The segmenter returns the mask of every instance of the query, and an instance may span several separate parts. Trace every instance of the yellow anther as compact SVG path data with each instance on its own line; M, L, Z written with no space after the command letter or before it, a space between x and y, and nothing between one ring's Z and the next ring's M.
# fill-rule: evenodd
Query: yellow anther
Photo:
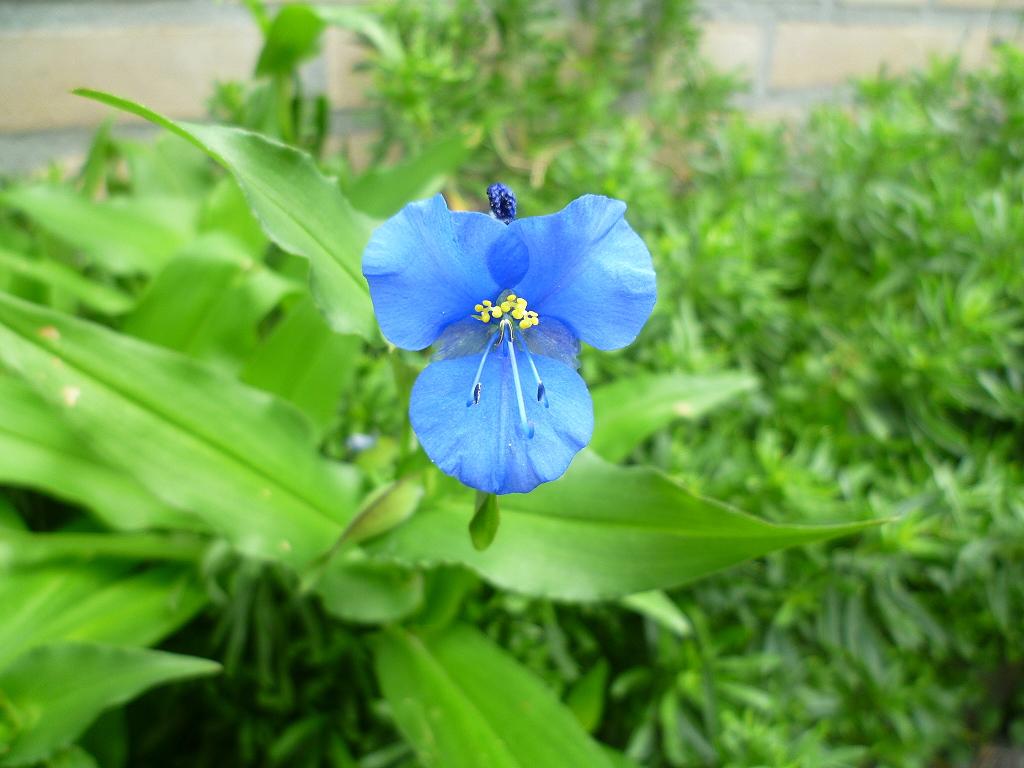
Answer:
M475 313L473 317L485 323L510 315L518 323L520 328L524 330L539 324L538 312L527 309L528 302L525 298L509 293L501 300L495 304L488 300L484 300L474 306Z

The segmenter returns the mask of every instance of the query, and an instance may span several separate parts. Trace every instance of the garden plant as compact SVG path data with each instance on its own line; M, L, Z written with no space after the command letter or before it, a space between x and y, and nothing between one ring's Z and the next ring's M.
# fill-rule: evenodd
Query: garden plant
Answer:
M286 766L507 768L972 766L1024 745L1024 53L1001 47L985 69L936 60L926 72L859 82L853 105L821 107L795 125L750 118L730 105L742 84L702 62L691 3L527 0L268 7L250 2L264 41L251 80L212 86L208 122L175 121L92 82L67 98L87 98L155 125L149 139L125 139L107 122L80 163L0 181L0 766ZM369 105L339 141L325 95L310 91L302 72L333 27L357 36L365 52L357 73Z

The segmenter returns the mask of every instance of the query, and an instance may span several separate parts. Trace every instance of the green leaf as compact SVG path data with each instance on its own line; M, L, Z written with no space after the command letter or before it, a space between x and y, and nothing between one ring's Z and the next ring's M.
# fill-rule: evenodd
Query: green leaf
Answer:
M203 554L207 544L206 540L195 536L146 533L78 533L74 532L40 533L0 529L0 569L55 560L110 558L121 558L136 560L197 562Z
M42 490L58 498L85 506L109 527L125 530L159 527L194 527L198 521L160 501L130 476L96 455L55 407L41 399L28 384L17 378L0 375L0 411L4 414L0 422L0 482Z
M60 262L44 258L31 258L0 248L0 271L7 271L20 276L26 277L59 291L63 292L77 300L84 306L103 314L114 315L126 312L135 303L133 298L115 287L91 280L70 267Z
M293 305L287 314L255 350L241 373L241 379L247 383L283 398L298 407L310 420L321 435L337 421L339 404L342 394L351 388L354 381L357 357L361 346L360 338L350 335L340 335L331 330L310 299L304 298Z
M686 638L692 636L694 630L690 621L687 617L671 598L659 589L625 596L620 601L621 605L648 618L681 638Z
M123 645L148 645L161 639L193 616L206 602L207 596L197 583L194 566L166 564L139 571L137 562L111 559L89 562L51 560L42 564L0 570L0 614L5 618L0 624L0 670L21 653L39 644L61 640L78 640L115 643Z
M92 262L114 273L134 273L151 274L161 267L173 253L194 235L199 204L187 198L173 197L118 197L99 202L91 201L67 188L41 184L13 188L0 193L0 201L15 207L52 235L87 254Z
M465 523L466 496L444 497L425 502L420 511L401 527L366 545L376 555L411 565L461 562L502 588L537 596L571 600L598 600L681 585L776 550L850 534L878 523L864 522L823 526L772 525L713 501L694 496L662 474L649 468L623 468L610 465L587 451L579 455L564 478L524 495L512 494L502 498L502 533L485 552L477 552L461 531Z
M231 172L239 184L268 236L284 250L309 259L313 295L332 327L342 333L356 333L369 340L378 336L366 282L361 273L361 255L371 230L370 222L354 210L335 184L322 175L311 158L302 152L237 128L172 121L136 103L97 91L77 90L78 94L139 116L163 127L190 141Z
M423 496L423 486L410 479L403 479L378 489L365 500L362 507L346 529L338 544L357 544L383 534L404 522L414 514Z
M468 158L470 149L477 141L475 136L458 134L442 139L415 155L389 168L373 168L354 181L346 191L348 197L359 210L378 219L385 219L395 214L409 201L426 198L440 191L444 183Z
M122 331L141 339L209 361L229 370L238 366L241 358L256 347L258 326L262 319L288 295L303 292L303 288L283 278L252 259L247 251L233 237L217 234L200 237L182 251L152 281L133 312L124 319Z
M38 647L0 673L0 692L13 712L17 727L13 740L0 758L1 766L24 765L44 758L75 740L105 709L125 703L153 686L173 681L213 674L219 671L219 665L209 660L150 650L80 643L63 643Z
M316 586L316 592L320 597L327 612L345 621L369 624L379 624L398 621L416 611L423 602L423 578L421 573L384 563L338 557L333 559L323 572Z
M593 391L595 425L591 448L601 456L613 462L621 461L642 441L676 419L695 419L757 387L757 380L749 375L736 372L704 375L692 375L677 373L650 375L618 380Z
M320 46L320 37L325 25L319 14L310 6L301 4L281 8L275 16L266 33L265 41L256 66L256 76L272 75L287 76L303 61L318 54Z
M499 528L500 518L499 503L496 495L478 491L476 495L474 515L469 523L470 538L474 548L478 551L484 551L491 545Z
M315 8L324 23L352 31L364 38L374 47L382 58L392 64L398 64L406 55L401 41L396 33L382 24L379 15L370 10L349 5L322 5Z
M352 468L327 462L317 453L316 438L305 419L285 403L223 376L186 357L113 333L108 329L55 313L0 294L0 361L19 371L41 395L57 405L103 457L129 472L160 499L174 507L190 511L244 552L301 566L330 547L354 513L357 479Z
M566 766L609 767L601 747L587 736L571 713L542 682L478 632L462 625L437 634L420 637L396 628L383 633L376 646L375 665L383 693L391 707L398 726L424 765L448 768L562 768Z

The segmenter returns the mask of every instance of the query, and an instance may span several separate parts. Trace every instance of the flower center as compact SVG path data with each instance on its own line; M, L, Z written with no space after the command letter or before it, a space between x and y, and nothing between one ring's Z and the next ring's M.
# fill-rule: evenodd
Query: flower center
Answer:
M538 312L527 309L528 303L525 298L517 296L513 293L509 293L503 298L494 303L489 300L485 300L475 305L474 309L477 314L472 315L484 323L489 323L491 319L498 320L507 315L518 322L519 328L525 330L540 323Z
M537 387L536 400L548 409L549 405L546 389L530 350L522 334L517 338L513 324L517 321L520 329L525 330L540 324L537 312L527 309L527 299L509 293L494 303L488 300L475 305L475 318L485 323L495 320L499 324L482 351L467 403L469 407L480 404L483 386L481 379L487 359L492 350L502 350L508 357L511 369L521 432L528 438L533 438L534 428L527 415L517 355L520 351L528 365Z

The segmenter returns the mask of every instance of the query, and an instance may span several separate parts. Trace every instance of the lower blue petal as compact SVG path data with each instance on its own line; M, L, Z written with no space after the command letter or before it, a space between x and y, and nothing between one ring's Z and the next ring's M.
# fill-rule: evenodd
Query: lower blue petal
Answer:
M432 362L417 379L411 397L409 419L427 455L441 470L473 488L496 494L529 492L538 485L558 478L565 472L576 453L589 442L593 429L593 412L591 398L584 382L572 368L547 357L533 355L545 387L549 408L538 401L536 384L525 353L516 353L527 415L535 431L532 438L522 434L510 359L504 348L491 351L481 376L482 389L479 404L468 405L480 356L459 357Z

